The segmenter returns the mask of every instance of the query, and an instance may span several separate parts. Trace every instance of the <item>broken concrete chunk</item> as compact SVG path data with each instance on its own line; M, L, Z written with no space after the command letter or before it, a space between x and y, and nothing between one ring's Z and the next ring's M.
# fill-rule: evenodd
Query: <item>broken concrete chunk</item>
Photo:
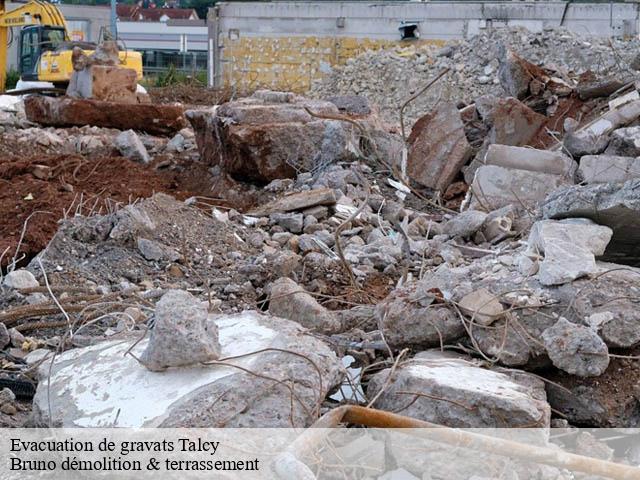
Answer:
M632 127L622 128L613 131L610 136L610 140L607 149L605 150L605 154L609 155L635 157L640 156L640 126L636 126Z
M561 317L556 324L542 332L541 337L548 354L554 365L570 374L582 377L599 376L605 371L609 364L608 348L602 339L590 328L572 323Z
M612 230L605 226L598 225L587 219L575 219L561 222L550 220L545 220L537 222L533 225L528 240L529 251L544 253L544 259L539 267L538 276L541 283L545 285L556 285L572 281L579 277L588 275L598 271L595 260L595 256L601 256L610 240L612 235Z
M626 104L618 108L610 110L593 122L582 128L571 132L565 136L563 142L565 147L574 157L588 154L592 155L602 153L606 147L609 141L609 134L619 127L626 125L640 117L640 99Z
M603 155L591 156L593 155L584 155L580 161L580 166L578 170L580 178L587 183L605 183L614 182L621 183L634 178L640 178L640 158L619 156Z
M143 238L138 238L137 245L138 249L144 258L151 261L163 261L174 262L180 258L180 255L173 249L154 241Z
M213 316L208 320L218 327L223 357L244 356L229 362L241 368L219 365L197 365L159 372L149 371L126 352L138 338L133 337L101 343L90 347L71 350L57 356L51 370L50 389L47 381L40 381L34 400L34 421L36 425L53 425L59 427L237 427L304 427L316 420L318 400L324 398L342 379L342 365L326 344L312 336L304 334L301 327L290 321L247 311L240 314ZM131 352L138 357L147 346L148 340L144 338ZM49 364L45 363L39 370L42 379L48 378ZM294 355L281 351L266 351L254 353L269 348L290 350L301 355ZM296 401L291 402L292 393Z
M407 162L407 174L413 180L425 186L436 190L443 191L449 186L471 155L472 149L465 135L464 126L459 112L454 104L449 101L440 105L437 109L422 117L415 124L408 139L409 148Z
M223 104L215 111L194 110L186 113L196 133L196 140L203 160L235 176L265 182L280 178L294 178L297 172L323 168L338 161L350 161L360 156L360 130L350 123L323 117L336 117L341 115L337 107L331 102L313 100L287 93L266 92ZM364 119L359 119L368 136L377 139L378 135L391 137L375 114L371 114ZM287 95L288 102L275 102L274 95ZM375 140L376 147L380 148L384 146Z
M508 94L519 99L526 97L529 92L530 84L533 80L547 78L546 72L541 68L520 57L510 49L500 45L498 77L501 85Z
M319 304L315 299L300 286L292 280L288 278L280 278L271 285L271 295L269 301L269 312L273 315L291 320L309 329L326 333L334 333L340 331L340 322L334 313Z
M488 214L482 227L481 233L485 240L490 242L499 239L503 238L509 235L512 229L517 213L517 209L512 205L509 205L493 211Z
M137 74L135 70L111 65L92 65L79 71L74 69L66 92L68 96L76 98L93 99L102 101L113 102L124 104L138 104L138 99L136 94L137 88Z
M504 312L504 308L500 302L498 296L494 295L485 288L481 288L466 295L460 300L459 305L462 311L470 317L476 323L483 325L489 325L499 318L503 316Z
M275 213L270 216L271 220L286 230L293 233L302 233L303 228L304 216L302 213Z
M549 195L542 208L543 216L547 218L561 219L566 218L588 218L607 226L613 230L613 236L602 259L608 261L633 265L640 265L640 179L632 179L623 184L615 183L597 184L582 186L574 186L562 189Z
M25 269L19 269L8 273L4 276L3 285L9 288L16 289L21 289L38 287L39 283L33 274L29 271Z
M326 100L334 104L338 108L340 112L349 115L368 115L372 112L369 101L366 97L357 95L343 95L341 96L335 96L326 98Z
M452 236L469 237L472 235L482 227L487 217L487 213L476 210L467 210L449 220L442 225L440 233Z
M56 98L34 95L25 98L25 111L28 119L41 125L58 127L83 126L87 125L124 130L133 129L156 135L171 135L187 126L182 106L178 105L143 104L124 104L87 99L75 99L68 97Z
M596 155L604 152L609 142L609 138L607 135L603 135L586 130L584 131L570 132L566 133L563 139L563 143L564 149L570 153L575 158L579 158L585 155Z
M468 360L447 355L437 351L429 351L417 355L414 359L404 363L393 371L387 368L371 377L367 391L368 398L372 398L380 393L373 407L391 411L402 411L404 415L414 418L450 427L470 428L477 427L548 427L550 420L550 408L547 402L543 382L532 375L515 371L498 371L478 367ZM391 382L387 381L391 374Z
M115 145L122 156L141 163L149 163L150 159L148 152L137 134L132 130L128 130L120 133L115 140Z
M434 347L457 340L465 334L464 326L455 312L445 305L437 304L442 300L438 299L437 291L430 292L428 287L418 282L414 282L401 288L397 288L378 304L375 314L379 327L389 345L400 348L415 345L419 346Z
M11 337L7 328L5 324L1 322L0 323L0 350L2 350L9 345L10 345L11 341Z
M569 157L561 153L545 150L540 150L515 146L499 145L495 144L489 146L484 159L484 165L495 165L507 168L558 175L572 178L578 165Z
M490 165L479 167L476 173L470 189L472 194L467 208L489 211L513 204L530 209L536 209L538 203L544 200L547 195L561 186L569 184L562 176L523 170L513 169Z
M541 128L546 122L546 117L535 112L527 106L515 98L511 97L495 99L490 106L489 111L485 111L482 115L484 121L489 123L492 127L488 135L487 140L490 144L495 144L521 146L527 145L534 139ZM479 107L476 100L476 107Z
M312 207L321 206L328 206L335 205L336 201L336 196L334 190L330 188L322 188L294 193L280 197L273 201L250 211L246 214L254 216L264 216L280 212L287 212L307 209Z
M151 337L146 349L141 356L141 360L147 368L153 371L162 371L169 367L181 367L218 359L220 355L220 345L218 339L218 327L214 324L207 321L207 307L187 292L178 290L170 290L161 297L156 306L154 327L151 331Z

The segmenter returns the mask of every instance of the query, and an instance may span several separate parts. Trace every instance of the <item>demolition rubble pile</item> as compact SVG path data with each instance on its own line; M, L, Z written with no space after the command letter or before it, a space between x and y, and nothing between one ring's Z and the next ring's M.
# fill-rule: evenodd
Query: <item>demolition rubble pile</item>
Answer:
M68 215L46 248L23 269L10 262L2 281L0 331L3 371L0 381L21 398L34 398L29 424L77 426L309 426L323 413L345 403L358 403L429 422L458 427L640 426L639 368L635 359L640 343L640 101L634 78L621 87L607 78L558 76L554 68L534 64L505 47L499 64L500 96L482 95L462 109L447 100L422 113L404 140L365 97L345 96L322 100L266 90L219 106L188 110L183 118L192 125L151 150L134 132L97 129L135 166L149 161L148 172L169 156L187 153L210 191L178 199L165 193L87 215ZM58 148L78 141L79 128L38 130ZM34 97L26 101L29 121L51 124L32 108L50 101ZM548 149L535 143L556 124ZM244 196L252 200L243 206L230 200ZM11 125L5 135L26 131ZM563 103L574 109L548 108Z
M417 92L429 78L445 68L451 69L446 81L437 85L408 106L405 116L415 122L439 100L469 103L486 94L501 95L499 62L501 46L507 46L535 64L543 64L563 75L571 74L576 77L590 70L600 78L612 74L626 74L640 68L640 63L636 58L640 43L639 39L625 40L610 38L586 37L561 29L532 33L523 28L485 30L468 40L454 42L441 46L431 43L411 44L407 47L366 51L358 57L350 59L317 82L312 89L312 97L323 98L339 95L362 95L379 107L385 118L394 123L399 122L399 109L409 96Z

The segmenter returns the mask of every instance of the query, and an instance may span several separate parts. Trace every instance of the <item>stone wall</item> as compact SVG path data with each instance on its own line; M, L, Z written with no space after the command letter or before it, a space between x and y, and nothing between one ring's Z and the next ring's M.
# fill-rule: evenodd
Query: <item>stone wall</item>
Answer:
M417 43L442 43L448 40L467 38L487 29L509 26L524 26L533 32L561 26L586 35L619 36L638 34L638 3L620 3L512 2L353 2L322 1L318 2L221 2L209 12L210 63L209 70L210 85L227 86L243 91L264 87L301 92L307 91L313 79L319 78L334 66L342 64L365 50L396 46L402 47ZM404 23L417 23L420 37L417 41L401 40L399 27Z

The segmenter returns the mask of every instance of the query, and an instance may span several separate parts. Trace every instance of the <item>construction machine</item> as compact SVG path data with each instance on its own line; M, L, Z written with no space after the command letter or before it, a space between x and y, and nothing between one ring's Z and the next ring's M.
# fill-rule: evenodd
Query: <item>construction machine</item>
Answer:
M20 77L23 82L48 82L42 85L51 85L60 88L66 88L73 72L72 52L75 47L80 47L86 55L91 55L96 48L95 44L84 42L73 42L70 37L66 22L60 10L54 5L44 1L33 0L8 12L5 7L5 0L0 0L0 92L4 91L6 81L8 45L14 40L12 27L21 27L19 34L18 62ZM118 54L121 67L135 70L139 81L142 77L142 58L140 52L119 50Z

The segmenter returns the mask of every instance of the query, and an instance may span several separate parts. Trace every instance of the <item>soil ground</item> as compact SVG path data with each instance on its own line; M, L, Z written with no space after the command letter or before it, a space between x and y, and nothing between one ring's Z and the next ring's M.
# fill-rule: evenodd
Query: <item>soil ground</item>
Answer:
M150 196L157 192L163 192L180 199L207 194L203 186L195 184L201 176L194 173L193 167L200 171L197 164L191 166L188 175L182 175L180 167L157 169L160 159L149 165L138 164L119 156L90 158L77 155L54 155L50 156L16 157L4 157L0 159L0 183L4 184L0 190L0 223L2 230L0 237L0 253L7 251L0 263L4 266L16 255L16 247L22 238L17 258L24 257L27 261L45 247L58 228L58 221L66 216L72 216L76 214L104 213L125 204ZM40 179L33 175L34 165L50 166L52 174L49 179Z

